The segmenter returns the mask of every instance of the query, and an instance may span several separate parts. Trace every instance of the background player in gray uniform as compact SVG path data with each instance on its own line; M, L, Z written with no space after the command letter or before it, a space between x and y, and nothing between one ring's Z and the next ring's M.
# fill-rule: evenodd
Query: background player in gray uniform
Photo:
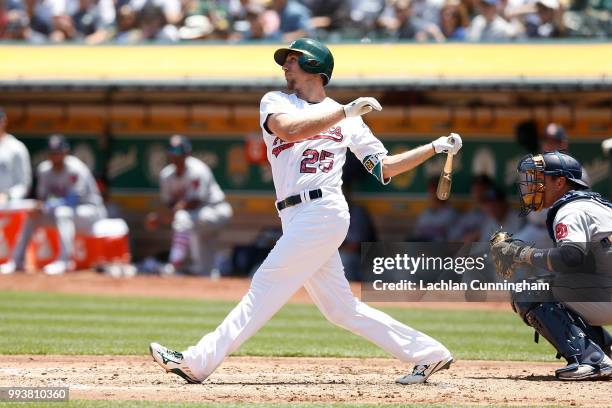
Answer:
M94 179L90 171L82 161L69 154L69 144L62 135L51 135L48 141L48 160L44 161L38 166L36 196L39 201L39 205L29 216L21 232L11 260L0 267L0 272L5 274L12 273L23 267L24 257L27 244L36 227L43 225L55 225L58 229L60 240L60 252L58 260L44 266L44 272L51 275L61 274L73 268L72 255L73 255L76 230L89 231L96 221L106 217L106 210Z
M4 110L0 107L0 206L11 200L18 200L26 197L31 186L32 181L30 157L27 149L23 143L10 134L6 132L7 118Z
M361 117L373 109L382 110L377 100L369 97L358 99L347 105L342 105L327 96L324 87L330 80L333 68L333 56L325 45L310 39L298 39L287 48L277 50L273 58L282 67L289 92L267 92L260 104L260 124L272 172L277 198L276 207L282 222L283 234L255 274L248 292L218 327L184 352L170 350L156 343L150 345L151 356L166 370L181 376L191 383L199 383L209 376L227 356L253 335L281 308L300 287L305 287L315 304L330 321L373 342L406 364L415 365L410 373L397 379L398 383L407 384L422 383L433 373L450 365L452 358L450 351L436 340L359 301L353 294L344 273L338 249L346 236L349 225L348 205L341 191L343 166L348 148L358 157L368 171L383 184L387 184L393 176L411 170L437 153L457 153L463 144L459 135L443 136L426 145L395 155L389 155L383 144L372 133Z
M547 339L568 362L567 366L556 371L556 376L563 380L612 379L612 338L602 326L612 324L612 247L612 203L591 191L582 177L582 167L578 161L569 155L556 151L523 158L519 164L519 189L523 214L549 208L546 221L549 234L556 244L554 248L533 248L527 243L512 239L494 244L491 249L493 256L513 264L528 264L555 273L551 297L562 300L575 300L567 295L575 294L580 301L542 302L514 301L513 306L526 323ZM556 286L554 282L567 282Z
M174 135L169 139L168 152L169 164L161 170L159 181L161 201L164 207L159 210L148 214L145 221L146 228L153 230L161 224L171 223L173 232L172 243L169 258L169 272L185 267L185 262L190 254L192 262L190 272L197 274L210 274L214 264L215 251L220 230L226 224L233 214L231 206L225 200L225 195L216 181L212 172L205 163L191 155L192 149L188 139L180 135Z

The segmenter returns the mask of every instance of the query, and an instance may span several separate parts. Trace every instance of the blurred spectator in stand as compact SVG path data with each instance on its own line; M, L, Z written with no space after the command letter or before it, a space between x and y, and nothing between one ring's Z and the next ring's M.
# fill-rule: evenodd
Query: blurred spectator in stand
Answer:
M195 36L195 32L192 39L209 39L234 40L235 38L231 35L234 30L233 24L237 21L243 21L246 17L244 11L244 5L248 4L251 0L187 0L183 2L183 8L185 17L184 24L189 30L200 31L204 34ZM181 34L181 39L189 39L182 36Z
M246 17L248 24L248 30L243 34L242 39L245 40L256 40L279 41L281 40L280 26L280 18L275 10L267 10L261 6L255 3L248 5Z
M215 30L209 18L204 15L192 15L185 18L185 21L183 26L179 28L179 38L182 40L202 40L211 38Z
M425 41L435 40L436 42L455 41L464 41L466 38L466 29L469 23L467 13L464 7L459 0L447 0L440 10L439 25L431 23L427 24L420 32L416 34L416 40Z
M278 13L280 20L280 30L282 37L282 41L287 43L302 37L310 37L312 34L312 28L310 24L310 19L311 15L310 10L300 3L295 0L272 0L272 4L271 8Z
M1 39L5 37L5 33L6 27L8 23L8 18L9 6L7 6L6 1L7 0L0 0L0 39Z
M66 10L66 5L64 1L46 0L23 0L23 8L27 15L32 32L29 37L35 42L47 41L49 40L57 42L62 41L66 39L66 34L64 30L71 32L70 25L66 26L69 17Z
M144 12L151 13L151 10L156 9L161 10L161 14L163 15L165 24L177 26L182 22L184 18L181 0L130 0L128 4L135 10L137 14L141 14Z
M406 241L446 242L453 223L457 218L457 211L449 204L447 200L443 201L438 199L436 195L437 186L439 178L435 177L429 179L427 186L427 190L429 198L429 206L417 217L412 235Z
M11 12L22 9L21 4L16 0L0 0L0 39L4 39L7 38L6 31L11 19Z
M440 11L444 4L445 0L412 0L412 13L415 25L419 31L423 31L428 26L433 25L440 26Z
M6 13L6 24L3 30L1 27L2 34L0 34L0 39L12 41L25 41L33 43L42 43L46 41L45 36L32 30L30 27L29 19L25 11L21 9L12 9Z
M147 5L142 9L138 15L138 26L136 39L137 37L139 41L162 42L160 43L175 42L179 40L179 33L177 27L167 22L164 12L160 7L147 3Z
M385 9L386 4L384 0L347 0L349 5L349 18L346 27L343 31L345 37L354 40L369 41L378 36L377 32L378 28L378 21Z
M467 39L471 41L497 41L510 40L517 36L516 28L499 14L498 5L498 0L480 0L478 9L480 14L473 18L468 28Z
M418 29L414 22L412 11L412 4L411 0L394 0L384 11L377 21L378 24L384 32L383 37L396 39L400 40L415 39Z
M118 43L129 43L137 41L139 34L137 30L137 15L136 13L129 4L124 4L117 9L117 15L116 30L114 38L114 41Z
M302 2L311 12L312 17L310 21L312 28L316 33L317 38L329 41L339 41L345 38L344 32L350 21L350 0L303 0Z
M612 36L612 6L609 0L575 0L570 2L568 10L564 13L563 17L564 25L569 36L587 38L604 38Z
M68 0L68 9L72 19L72 24L75 30L75 39L79 39L91 44L95 44L107 41L112 37L116 20L116 12L113 0Z
M565 131L563 127L555 123L549 123L546 127L542 136L540 139L540 152L549 152L558 150L561 151L568 151L568 139Z
M258 0L218 0L213 2L216 3L217 7L212 6L210 4L206 7L206 11L204 14L208 15L212 10L216 10L217 14L226 20L229 25L233 26L237 22L246 20L247 6L252 2ZM200 8L202 4L209 4L205 2L199 1Z
M343 192L348 204L350 216L350 222L346 238L339 248L339 252L346 276L349 281L362 281L362 276L360 268L361 256L361 242L374 242L377 240L376 231L370 216L366 208L354 202L352 198L352 187L350 181L343 183Z
M536 13L528 15L526 19L526 33L529 38L553 38L564 37L565 31L563 20L563 12L558 0L536 0Z
M471 188L471 200L472 208L468 211L460 216L458 220L449 233L449 241L456 242L472 243L476 241L480 238L483 221L487 218L487 214L483 208L484 199L485 193L493 187L493 181L486 175L480 175L472 177Z
M27 195L31 186L32 181L30 157L27 149L23 143L10 134L6 132L7 122L7 115L0 106L0 206L5 205L8 201L24 199Z
M470 21L479 14L478 11L478 5L479 1L477 0L460 0L462 5L466 12L468 17L468 21Z

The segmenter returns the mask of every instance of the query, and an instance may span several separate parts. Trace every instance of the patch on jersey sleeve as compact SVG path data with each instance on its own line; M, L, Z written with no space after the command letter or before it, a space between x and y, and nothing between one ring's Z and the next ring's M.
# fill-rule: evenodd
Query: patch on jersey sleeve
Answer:
M555 227L555 239L558 240L562 239L568 236L568 229L566 225L562 223L558 223Z
M388 184L391 179L383 179L382 170L382 160L385 156L383 152L367 156L363 161L363 164L366 170L370 173L379 181L384 185Z

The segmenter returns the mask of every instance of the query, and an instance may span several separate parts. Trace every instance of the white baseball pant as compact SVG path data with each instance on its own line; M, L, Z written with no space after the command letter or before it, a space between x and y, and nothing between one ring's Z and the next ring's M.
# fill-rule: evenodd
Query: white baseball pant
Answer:
M403 324L384 313L368 306L354 297L345 276L337 249L345 238L349 223L348 208L342 194L325 192L322 198L297 205L281 211L283 234L254 276L249 291L218 327L212 332L206 335L194 346L189 347L183 354L185 361L195 376L202 380L209 376L225 358L259 330L291 297L303 285L325 317L334 323L366 338L404 362L415 364L427 364L448 357L451 353L436 340Z

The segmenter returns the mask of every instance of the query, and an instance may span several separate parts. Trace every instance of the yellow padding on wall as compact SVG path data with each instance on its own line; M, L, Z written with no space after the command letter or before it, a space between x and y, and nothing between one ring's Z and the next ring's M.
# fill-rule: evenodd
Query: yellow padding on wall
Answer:
M588 44L374 44L330 45L336 61L334 78L430 78L434 77L455 78L600 78L612 75L612 45L604 43ZM0 45L0 80L27 80L31 79L66 80L92 79L104 81L115 79L139 80L154 79L170 79L271 78L282 79L280 68L271 58L278 45L187 45L165 46L20 46Z

